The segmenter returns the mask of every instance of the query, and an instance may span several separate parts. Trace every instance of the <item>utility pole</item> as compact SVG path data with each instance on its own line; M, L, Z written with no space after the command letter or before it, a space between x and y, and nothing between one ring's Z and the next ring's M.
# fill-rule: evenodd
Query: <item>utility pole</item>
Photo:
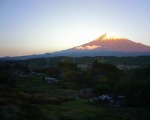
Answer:
M47 53L47 67L49 67L49 53Z
M103 64L104 61L103 50L101 52L101 61Z
M75 54L73 52L73 62L75 62Z

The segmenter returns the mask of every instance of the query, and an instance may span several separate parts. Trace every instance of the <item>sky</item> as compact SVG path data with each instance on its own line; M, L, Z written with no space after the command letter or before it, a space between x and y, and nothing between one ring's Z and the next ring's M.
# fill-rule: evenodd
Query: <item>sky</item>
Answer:
M100 36L105 33L110 32L114 32L131 40L135 42L142 43L146 45L150 46L150 0L0 0L0 57L9 56L18 56L25 55L38 54L57 51L63 50L84 44L89 42Z

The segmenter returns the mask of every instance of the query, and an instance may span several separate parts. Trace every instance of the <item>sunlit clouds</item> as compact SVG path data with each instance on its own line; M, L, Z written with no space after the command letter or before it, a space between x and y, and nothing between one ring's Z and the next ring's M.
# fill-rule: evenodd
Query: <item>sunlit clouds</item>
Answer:
M76 47L76 49L81 50L92 50L98 48L100 48L102 46L92 45L91 46L89 45L85 46L80 46Z

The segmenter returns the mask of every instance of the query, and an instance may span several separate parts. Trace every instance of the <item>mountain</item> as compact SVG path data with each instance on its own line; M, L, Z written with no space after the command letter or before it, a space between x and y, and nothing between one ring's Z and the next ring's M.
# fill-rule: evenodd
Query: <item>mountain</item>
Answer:
M83 56L137 56L150 55L150 46L147 46L143 44L134 42L126 38L116 34L112 33L106 33L101 36L90 42L73 48L56 53L54 54L57 55L65 55L70 56L74 54L74 56L80 57Z
M1 61L16 60L23 60L35 58L46 58L48 56L46 55L50 53L46 53L44 54L36 54L30 55L20 56L16 56L12 57L8 56L0 58Z
M72 49L81 50L101 50L121 52L129 52L133 53L134 52L145 53L149 53L150 51L150 46L142 45L144 44L134 42L124 37L117 35L113 33L105 33L105 34L98 38L90 42L80 46L74 48Z
M101 36L90 42L73 48L62 51L55 53L51 54L57 56L59 56L63 55L64 56L73 56L73 55L77 57L86 56L141 56L150 55L150 46L147 46L143 44L134 42L126 38L116 34L112 33L106 33Z
M90 42L76 47L74 47L70 49L60 51L51 53L48 53L36 55L32 55L24 56L2 58L0 59L9 60L15 60L35 58L46 57L63 56L81 57L84 56L141 56L150 55L150 46L147 46L143 44L134 42L126 38L116 34L112 33L106 33L101 36Z

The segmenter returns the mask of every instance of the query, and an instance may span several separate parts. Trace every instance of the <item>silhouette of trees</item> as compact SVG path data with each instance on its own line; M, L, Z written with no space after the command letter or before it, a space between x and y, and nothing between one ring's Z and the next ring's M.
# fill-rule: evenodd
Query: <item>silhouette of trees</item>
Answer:
M150 68L145 68L141 69L131 70L124 71L124 72L121 77L121 80L118 81L115 88L116 89L116 93L125 95L127 98L127 102L129 106L145 106L150 105L150 96L148 95L150 90L150 76L146 75L149 74L150 74Z

